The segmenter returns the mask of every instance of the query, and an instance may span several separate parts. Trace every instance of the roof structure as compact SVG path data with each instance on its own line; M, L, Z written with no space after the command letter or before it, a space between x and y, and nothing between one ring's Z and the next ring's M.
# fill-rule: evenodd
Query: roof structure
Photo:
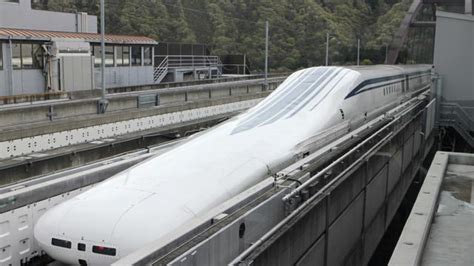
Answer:
M0 28L0 39L25 40L50 41L56 39L68 39L83 40L89 42L100 42L101 38L101 35L97 33L71 32L54 31L36 30L21 29L5 28ZM142 36L120 35L115 35L105 34L105 43L122 44L150 44L148 45L158 44L158 42L148 37Z

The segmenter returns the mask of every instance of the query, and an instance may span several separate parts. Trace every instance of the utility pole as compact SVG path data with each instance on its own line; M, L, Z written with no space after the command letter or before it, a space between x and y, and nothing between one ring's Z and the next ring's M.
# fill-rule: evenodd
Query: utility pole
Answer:
M325 65L328 66L329 64L329 32L327 32L326 35L326 52Z
M388 46L386 43L385 48L385 62L383 63L388 64Z
M360 39L358 39L357 42L357 64L359 67L360 63Z
M105 43L104 39L105 31L105 13L104 0L100 0L100 6L101 38L101 80L102 94L98 104L98 113L105 113L108 105L108 101L106 98L105 77Z
M265 33L266 37L265 44L265 89L269 88L268 87L268 54L269 36L269 25L268 21L266 21L265 26Z

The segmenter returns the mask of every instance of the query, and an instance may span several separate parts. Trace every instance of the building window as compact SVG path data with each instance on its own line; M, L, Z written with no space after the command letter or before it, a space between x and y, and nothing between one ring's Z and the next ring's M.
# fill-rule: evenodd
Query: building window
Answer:
M116 61L115 55L114 46L109 45L105 45L105 66L108 67L113 67L115 64L115 59ZM100 67L102 59L101 58L101 46L100 44L98 45L93 45L92 52L92 53L94 57L94 66L96 67ZM121 63L121 59L119 59L121 53L120 52L119 47L117 47L117 54L118 56L117 58L117 62L118 66L120 61Z
M142 59L141 57L142 55L141 50L141 46L132 46L131 51L131 62L133 66L140 66L141 64Z
M14 69L21 69L21 45L18 43L12 43L12 65Z
M43 67L43 53L42 48L40 44L24 43L12 43L12 65L14 69L39 69Z
M122 52L123 46L116 46L116 54L117 52L116 62L117 66L121 66L123 65L123 61L122 56L123 56Z
M116 47L117 55L117 65L122 66L129 66L130 64L130 47L128 46L118 46Z
M130 47L128 46L124 46L123 49L123 65L129 66L130 64Z
M149 47L144 47L144 64L145 66L152 65L152 47L147 46Z
M39 44L34 44L32 45L33 59L33 64L34 68L38 68L42 69L44 65L43 59L44 57L43 49L41 45Z
M92 51L94 58L94 66L96 67L100 67L101 63L101 49L100 45L93 45Z
M32 45L30 44L21 44L21 54L22 68L27 69L33 69L33 56Z
M114 66L115 62L115 59L114 46L105 46L105 66L107 67Z

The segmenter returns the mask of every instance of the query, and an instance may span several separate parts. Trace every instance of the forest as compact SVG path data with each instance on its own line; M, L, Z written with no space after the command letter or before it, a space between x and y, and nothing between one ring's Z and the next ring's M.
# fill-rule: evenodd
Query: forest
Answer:
M255 69L261 69L264 61L265 33L265 21L269 22L270 27L269 64L272 70L283 71L324 64L325 60L326 34L329 33L329 58L331 64L354 64L356 60L357 39L361 41L361 60L364 64L383 63L385 58L385 51L411 2L410 0L105 0L106 33L115 34L146 35L162 42L201 43L209 45L212 53L217 55L236 54L245 54ZM33 0L33 7L37 9L70 12L80 11L99 16L99 0Z

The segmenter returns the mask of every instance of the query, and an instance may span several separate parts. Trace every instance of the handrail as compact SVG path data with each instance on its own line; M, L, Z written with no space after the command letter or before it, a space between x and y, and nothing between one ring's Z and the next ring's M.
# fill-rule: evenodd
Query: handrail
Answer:
M464 108L457 103L442 103L441 106L442 110L451 111L447 114L449 115L450 114L455 115L464 122L465 122L467 126L470 131L474 131L474 122L464 109Z
M220 62L220 58L217 56L205 56L185 55L167 55L169 56L164 56L168 61L168 67L173 67L171 68L180 67L218 67L223 64ZM162 57L160 56L154 56L157 57Z
M474 146L474 138L471 132L474 132L474 122L471 118L469 114L467 114L463 107L456 103L441 103L441 116L439 121L441 126L452 126L473 148Z
M154 83L159 83L166 75L168 71L169 64L169 60L167 56L166 56L154 70Z
M344 160L344 159L360 150L364 145L369 143L377 137L380 137L380 134L387 130L393 125L402 119L404 115L414 109L419 104L415 104L406 111L401 115L397 117L386 125L384 126L375 133L369 137L365 139L349 151L327 166L316 174L312 176L307 180L289 193L283 197L283 202L288 200L295 195L311 184L326 173L335 166Z

